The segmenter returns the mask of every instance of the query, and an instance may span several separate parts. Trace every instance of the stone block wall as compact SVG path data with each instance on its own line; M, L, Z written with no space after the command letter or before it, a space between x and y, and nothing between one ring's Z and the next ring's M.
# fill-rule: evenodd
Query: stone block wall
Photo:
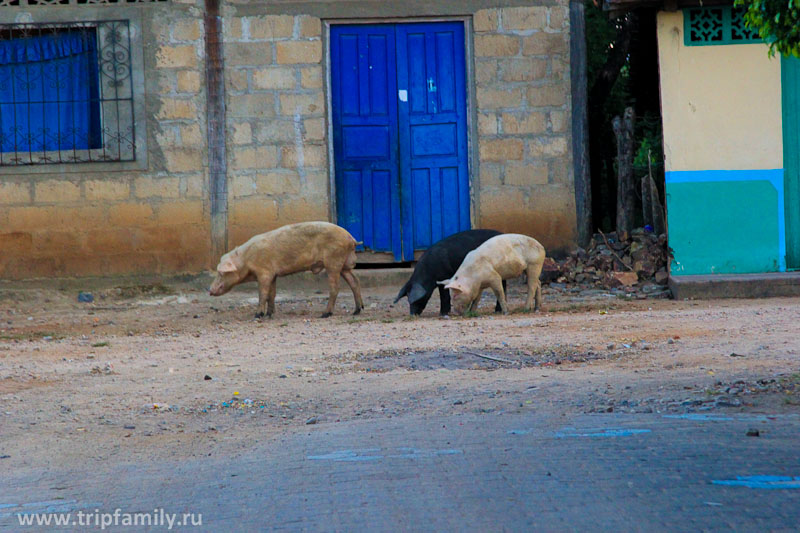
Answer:
M131 24L132 52L146 73L144 85L134 87L135 95L144 101L146 121L136 130L137 138L147 140L146 157L135 164L113 163L64 164L46 173L42 167L0 167L0 279L130 274L198 272L209 265L209 221L205 164L205 93L202 12L191 5L174 4L149 4L141 8L102 6L87 8L3 8L2 21L29 20L33 22L70 21L129 18Z
M570 147L571 95L569 68L569 8L567 2L560 0L554 5L530 6L484 9L476 12L473 17L479 160L479 190L476 199L481 226L533 235L549 249L565 248L575 237L574 189Z
M223 21L226 86L229 207L229 247L240 244L254 235L293 222L330 219L325 96L323 90L323 58L322 25L320 18L303 15L240 15L235 8L228 6Z

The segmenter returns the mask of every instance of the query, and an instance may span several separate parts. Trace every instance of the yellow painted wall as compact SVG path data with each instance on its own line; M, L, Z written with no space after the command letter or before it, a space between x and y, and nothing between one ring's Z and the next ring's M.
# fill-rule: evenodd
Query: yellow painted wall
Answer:
M782 168L781 79L780 58L768 58L766 44L684 46L683 13L679 12L658 12L658 35L666 171L702 170L742 170Z

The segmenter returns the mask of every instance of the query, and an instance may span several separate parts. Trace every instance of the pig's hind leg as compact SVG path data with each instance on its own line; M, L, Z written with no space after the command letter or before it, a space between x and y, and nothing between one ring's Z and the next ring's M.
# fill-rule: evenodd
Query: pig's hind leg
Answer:
M536 264L529 264L527 271L527 279L528 293L524 311L530 311L532 307L534 311L540 310L542 298L541 283L539 278L543 267L543 262Z
M357 278L351 270L342 270L341 275L350 287L353 293L355 302L355 310L353 315L358 315L364 307L363 299L362 298L360 284Z
M325 312L321 316L321 318L327 318L332 316L333 311L338 294L339 288L339 279L342 271L332 271L327 269L328 270L329 298L328 304Z

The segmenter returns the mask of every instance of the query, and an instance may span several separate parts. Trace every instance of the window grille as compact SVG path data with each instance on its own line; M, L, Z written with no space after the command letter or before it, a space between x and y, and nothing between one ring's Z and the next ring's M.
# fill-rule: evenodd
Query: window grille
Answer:
M728 7L711 7L684 9L684 44L688 46L738 44L763 42L757 32L746 27L744 20L744 10Z
M0 24L0 166L126 161L135 161L136 133L134 127L133 91L130 46L130 29L127 19L62 23L28 23Z

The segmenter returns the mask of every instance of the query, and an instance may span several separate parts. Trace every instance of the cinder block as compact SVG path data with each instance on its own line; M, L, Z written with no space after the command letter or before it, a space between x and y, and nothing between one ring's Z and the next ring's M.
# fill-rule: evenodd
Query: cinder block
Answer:
M299 36L302 38L306 38L321 37L322 31L321 19L315 17L302 15L298 17L299 21Z
M297 83L296 77L296 72L294 68L286 67L272 67L253 70L252 75L253 85L254 89L262 90L267 89L292 89L296 87Z
M518 7L502 8L501 13L502 27L504 31L544 30L547 24L547 7L541 6L534 6L530 7Z
M281 150L281 166L288 169L309 168L323 168L327 167L327 151L326 147L318 145L302 145L302 154L299 154L294 146L284 146ZM299 156L302 155L302 164Z
M569 24L569 15L568 8L564 6L551 6L549 9L549 21L548 26L552 29L559 30L568 28Z
M177 72L177 84L178 92L189 93L195 94L200 92L201 87L200 74L197 70L182 70Z
M111 225L122 227L135 227L151 225L154 221L152 207L147 203L122 203L108 207L108 220Z
M142 177L134 179L135 198L178 198L180 195L180 178L172 177L155 178L151 177Z
M226 68L225 77L225 85L227 91L237 93L248 91L248 71L240 68ZM229 93L228 98L229 101L233 100Z
M564 133L566 130L566 113L563 111L558 111L554 110L549 112L550 121L553 133Z
M196 119L198 115L194 100L161 97L161 104L157 113L156 117L161 120Z
M255 176L247 174L249 175L236 175L230 178L230 190L234 198L241 198L257 194L257 191L255 183Z
M480 164L480 173L479 177L480 181L480 190L502 186L502 181L501 177L502 175L503 165L501 164L484 162Z
M526 164L509 163L505 168L505 185L524 186L539 185L548 183L548 168L547 164L536 163Z
M498 126L497 115L493 113L478 113L478 132L482 135L496 135L498 132Z
M245 240L256 234L268 231L266 227L269 223L278 221L278 205L276 200L262 197L254 197L252 198L238 199L230 202L230 222L232 226L236 226L254 228L258 228L257 230L249 233Z
M322 45L320 40L312 41L284 41L276 43L277 61L280 64L301 64L320 63L322 56Z
M255 40L271 40L291 37L293 33L294 21L294 17L287 15L269 15L261 17L249 17L249 38Z
M199 124L197 123L190 124L184 124L180 125L180 134L182 147L199 147L201 148L205 146L205 136Z
M537 80L546 78L547 74L547 60L540 58L514 58L500 61L501 80L508 82L516 82Z
M322 78L322 66L310 66L301 68L301 84L303 88L310 89L321 89L323 85Z
M280 219L281 223L292 223L306 221L313 221L317 220L324 221L328 221L328 205L327 198L323 197L312 197L308 198L303 197L290 201L284 201L280 207Z
M180 177L184 185L181 186L185 189L185 198L205 198L207 197L205 185L205 176L202 174L196 174L198 175L184 176Z
M297 114L304 115L313 115L322 113L324 110L324 99L321 92L317 92L310 94L301 94L295 93L283 94L279 95L281 114L293 116Z
M479 87L477 90L477 100L479 110L483 111L491 109L508 108L517 108L523 105L524 98L523 88L504 89L494 88L487 88Z
M232 125L232 132L231 136L233 144L240 145L245 144L249 144L253 141L251 122L237 122Z
M256 169L273 168L277 167L278 159L277 150L275 146L260 146L256 147L237 147L233 149L233 169L237 170L242 169Z
M164 203L159 205L156 215L157 219L159 225L182 225L201 224L205 221L203 202L196 199L196 201L185 201Z
M25 204L31 202L31 195L29 183L17 183L0 181L0 205Z
M481 58L476 60L476 82L479 86L489 84L497 81L498 77L498 60L491 58Z
M161 46L156 53L156 64L157 68L198 68L197 48L193 45L178 45L176 46Z
M473 27L475 32L496 32L498 28L499 11L496 9L482 9L473 14Z
M518 54L520 50L520 41L519 37L511 35L489 34L479 34L475 36L475 55L478 57L495 57L514 56Z
M227 104L228 115L232 118L238 118L253 119L263 117L270 117L275 116L275 104L274 95L270 93L260 93L258 94L248 94L233 96L229 96Z
M508 113L503 113L502 117L503 131L504 134L538 134L546 132L547 121L546 120L546 114L541 112L522 112L514 114Z
M49 180L35 183L34 190L34 201L37 203L68 203L78 201L81 197L81 189L80 184L64 180Z
M225 45L224 52L226 68L236 66L254 66L267 65L272 63L272 44L265 42L236 42Z
M480 141L480 161L496 161L500 162L510 160L521 160L523 156L524 144L521 139L507 139L483 140Z
M569 49L568 41L566 35L559 33L552 33L538 32L531 35L524 36L522 42L522 51L523 55L541 55L546 56L554 54L564 54L568 53Z
M540 137L529 141L529 153L531 157L539 158L542 157L553 157L562 156L567 154L567 142L565 137L561 136L554 136L552 137Z
M549 85L537 87L528 87L527 98L529 105L534 107L561 106L566 104L567 92L562 83L558 85Z
M200 19L188 20L185 19L174 22L172 26L172 38L176 41L195 41L200 38L202 31L201 27L202 25Z
M283 117L279 119L273 119L256 122L254 134L257 143L266 144L281 144L294 143L296 135L295 130L294 119Z
M223 28L223 38L225 42L238 41L242 39L242 17L236 17L226 16L222 18Z
M166 165L166 169L170 172L194 172L202 170L203 164L203 155L201 151L194 149L177 149L169 149L164 151Z
M273 171L275 172L260 173L255 176L254 185L258 194L276 195L297 194L300 190L300 178L297 172L291 171Z
M120 200L130 198L130 185L129 181L104 179L98 180L87 180L84 184L86 199L90 201L103 200Z
M304 130L303 139L305 141L320 141L327 138L327 132L325 126L325 118L312 118L303 120L303 132Z

